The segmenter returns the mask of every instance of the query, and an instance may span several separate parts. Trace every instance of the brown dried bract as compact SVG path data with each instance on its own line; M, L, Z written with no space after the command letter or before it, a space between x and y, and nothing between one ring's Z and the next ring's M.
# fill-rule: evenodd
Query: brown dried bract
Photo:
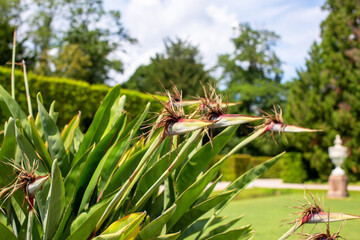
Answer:
M36 180L35 172L38 167L38 164L34 161L32 166L31 167L29 163L28 166L29 171L28 171L21 165L13 160L9 160L9 162L5 162L4 164L6 164L12 167L15 171L16 177L8 186L1 188L0 194L0 198L4 198L2 204L9 198L18 190L21 189L23 192L25 197L24 201L26 200L29 204L31 210L33 207L33 198L32 200L30 195L30 198L27 193L27 186Z

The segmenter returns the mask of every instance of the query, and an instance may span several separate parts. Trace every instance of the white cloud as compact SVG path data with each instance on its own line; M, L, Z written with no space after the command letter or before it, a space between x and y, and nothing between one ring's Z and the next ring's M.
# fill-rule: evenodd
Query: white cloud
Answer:
M105 8L121 10L123 25L129 30L131 35L138 39L139 44L133 45L124 45L127 51L126 55L121 55L125 65L125 75L116 75L116 81L122 82L127 80L140 64L149 64L151 58L156 52L164 52L163 39L167 37L180 37L188 40L193 44L198 46L208 69L216 63L218 55L231 52L233 48L230 38L234 37L232 27L241 22L249 22L254 29L268 29L276 32L281 38L275 51L284 63L285 81L295 76L295 69L302 67L312 42L319 39L320 29L320 23L325 17L325 13L320 11L320 7L325 0L306 1L266 0L253 0L250 5L248 1L232 0L221 1L211 0L199 0L195 1L187 0L180 1L176 0L131 0L125 1L105 0Z

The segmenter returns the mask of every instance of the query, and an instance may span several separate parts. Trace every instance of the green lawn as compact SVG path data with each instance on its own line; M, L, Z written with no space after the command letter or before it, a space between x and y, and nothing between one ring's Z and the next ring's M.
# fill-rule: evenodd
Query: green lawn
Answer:
M244 218L236 224L242 226L251 223L256 232L253 239L278 239L282 234L286 232L290 225L286 225L280 226L285 223L282 221L292 217L291 213L299 211L291 207L298 206L298 200L303 201L304 197L303 191L295 190L254 189L246 190L223 211L223 215L228 215L231 217L236 217L240 215L245 214ZM342 200L338 199L327 199L326 195L326 191L312 191L312 193L317 193L322 200L324 195L325 210L331 210L331 212L342 212L351 214L360 215L360 192L350 192L350 197ZM347 221L340 232L340 236L346 239L359 239L360 233L360 220L355 220L351 221ZM315 233L326 230L324 224L310 225L305 229L304 232L310 232ZM342 223L331 223L330 226L331 233L337 231ZM291 239L298 239L302 237L298 235L294 235ZM301 228L297 231L301 234Z

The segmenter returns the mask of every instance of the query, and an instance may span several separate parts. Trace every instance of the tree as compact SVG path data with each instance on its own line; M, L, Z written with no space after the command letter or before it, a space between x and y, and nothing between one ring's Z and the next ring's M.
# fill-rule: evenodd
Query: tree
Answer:
M32 50L35 57L35 61L33 69L36 74L43 75L52 75L51 62L51 58L49 54L49 51L55 48L57 40L60 38L59 31L55 27L53 23L60 19L61 12L66 12L65 8L66 0L35 0L34 3L36 4L34 9L34 13L28 17L28 22L30 23L29 28L30 28L27 32L28 37L31 43L33 50ZM61 9L63 11L58 11Z
M36 56L35 72L41 75L56 75L62 77L68 77L85 80L91 83L103 83L108 80L110 71L123 72L123 67L122 62L117 56L118 51L122 51L122 43L127 42L133 43L137 41L130 36L120 21L120 11L104 11L102 0L36 0L37 4L33 15L29 17L30 27L28 35L32 42L33 51Z
M210 71L204 69L205 67L203 63L201 63L201 58L200 53L197 47L192 45L187 41L178 38L174 40L168 39L164 40L165 49L165 53L159 53L153 58L151 58L151 63L148 65L141 65L123 86L127 88L150 92L163 92L163 89L171 89L172 81L177 87L177 88L183 92L183 97L197 96L198 94L202 95L203 91L200 83L205 83L212 79L208 72Z
M229 93L230 99L243 102L239 110L243 113L258 113L259 109L270 110L273 104L280 104L284 100L283 96L284 92L281 84L282 70L280 69L281 63L272 48L280 37L273 32L265 30L255 30L251 28L249 24L239 24L239 27L235 29L239 35L232 39L235 49L231 54L219 55L218 64L222 71L220 82L225 85Z
M314 43L310 51L310 55L304 70L298 71L298 76L292 83L288 99L287 118L293 122L300 121L302 125L313 128L323 129L325 133L309 136L297 135L297 141L291 148L302 152L303 158L313 170L312 178L319 177L325 181L333 167L328 156L328 147L333 144L336 134L340 134L343 140L343 144L349 148L348 158L345 162L345 169L351 180L360 180L360 153L359 149L360 135L360 123L358 117L360 113L360 88L359 84L360 74L360 0L346 0L328 0L322 8L330 13L321 25L321 44Z
M0 65L5 65L7 62L11 62L12 57L13 39L13 35L15 28L21 24L21 20L20 16L22 11L23 6L20 0L0 0ZM25 52L25 48L23 44L25 39L19 37L19 35L17 36L16 57L16 61L19 62L23 59L28 59Z
M77 46L78 51L80 51L85 55L88 60L89 64L83 64L82 67L84 71L78 76L91 83L102 83L109 79L109 71L123 72L123 65L121 60L116 57L118 51L121 51L121 47L124 42L136 43L136 39L132 38L123 26L120 20L120 11L110 11L108 12L103 9L103 0L82 0L80 1L72 1L70 4L70 27L66 32L62 42L63 46ZM105 22L106 22L107 27L103 27ZM72 63L72 58L68 60ZM61 50L64 52L66 48Z

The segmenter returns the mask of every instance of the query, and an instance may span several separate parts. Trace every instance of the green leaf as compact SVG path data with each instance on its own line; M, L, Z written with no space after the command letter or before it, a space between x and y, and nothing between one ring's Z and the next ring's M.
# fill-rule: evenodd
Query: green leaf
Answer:
M108 185L116 171L118 167L117 166L122 160L131 143L133 139L133 132L131 132L129 136L125 139L121 140L114 146L112 150L108 156L100 174L100 178L98 186L100 191L99 196L101 195L106 186L108 186Z
M12 168L8 164L4 164L10 160L8 159L15 159L16 147L17 149L15 130L15 122L13 118L10 118L8 122L5 124L4 131L4 139L1 145L0 154L0 186L5 186L9 184L12 180L10 177L10 173L12 172Z
M139 234L140 238L146 240L144 239L149 239L160 235L162 231L162 230L169 219L174 212L176 208L176 207L175 203L173 206L168 209L160 216L151 222L142 229Z
M97 223L100 218L111 200L111 198L104 200L95 205L90 208L88 212L84 212L82 213L72 222L70 230L71 235L66 239L69 240L83 240L88 239L91 234L94 230Z
M177 198L175 202L178 206L182 206L182 207L177 208L175 212L172 216L167 225L170 230L174 225L191 206L197 199L199 195L200 195L207 185L209 183L212 181L218 172L221 166L221 164L217 164L219 165L215 165L211 168L195 182L189 187Z
M100 240L124 240L128 238L131 234L131 239L135 238L138 233L140 229L139 225L141 224L145 217L146 216L146 212L142 213L135 213L124 217L113 223L100 235L93 239Z
M32 135L32 139L34 144L35 149L40 156L48 172L50 172L52 164L52 160L40 135L35 125L34 119L30 117L29 120L31 128Z
M145 146L140 150L130 157L128 160L121 164L121 165L110 180L109 184L106 186L104 191L103 196L106 196L111 193L115 191L124 184L124 183L131 175L136 168L142 158L149 148L149 146Z
M211 236L222 233L228 230L229 229L240 220L243 218L243 215L239 217L230 221L229 222L216 227L209 232L203 237L201 238L206 239Z
M90 198L93 190L97 182L98 177L101 169L94 175L94 173L102 159L106 153L106 152L111 146L117 138L118 134L119 134L124 122L125 118L125 113L116 121L116 123L106 136L101 139L101 140L91 153L87 159L78 179L77 184L75 190L75 197L79 202L80 206L76 204L74 207L75 212L78 206L79 207L78 212L82 211L85 205ZM94 177L92 181L90 180Z
M72 165L76 164L77 162L87 149L95 143L96 145L103 136L109 130L113 124L116 113L112 112L119 106L120 102L119 100L120 96L120 90L121 86L117 85L111 89L105 97L101 105L98 109L93 119L93 121L86 133L77 153L72 163Z
M7 118L11 117L15 119L19 119L27 134L30 135L30 126L28 121L27 116L22 110L18 104L4 88L0 85L0 106L2 109L4 114Z
M41 161L36 153L35 148L34 150L33 146L22 133L18 127L17 126L15 131L16 137L16 139L17 143L23 154L26 161L30 161L27 163L32 164L34 160L35 161L39 162L39 166L37 170L39 172L44 173L48 173L48 171L46 171L46 167L45 167L43 162ZM29 171L31 170L26 168L28 168L28 164L25 164L25 168L28 172ZM18 122L19 124L20 126L20 122Z
M50 154L53 160L54 159L58 159L58 163L62 174L64 176L66 176L69 170L69 166L68 157L65 150L63 142L61 138L61 135L55 123L46 110L42 104L40 100L40 94L38 94L37 97L38 108L39 114L44 131L44 134L47 141Z
M181 233L179 232L176 233L168 234L156 237L151 238L148 240L175 240L179 238Z
M225 129L213 139L213 147L209 142L203 146L201 148L198 152L194 154L194 156L185 163L180 172L176 180L177 192L181 193L195 181L198 176L215 156L219 153L231 138L236 131L239 126L230 126Z
M150 103L147 103L147 104L143 110L142 109L141 114L128 124L125 129L123 133L123 136L128 134L131 131L133 131L135 135L136 134L138 130L143 123L148 112L150 108Z
M228 232L223 232L207 238L207 240L225 240L223 239L230 240L235 240L248 238L252 233L253 235L253 230L251 229L251 225L246 225L248 226L243 226L243 227L232 230L226 231Z
M185 229L196 220L203 215L215 207L222 202L225 201L230 198L235 190L232 190L215 196L193 207L181 217L181 218L174 226L171 230L174 231L181 231Z
M186 229L184 231L182 234L182 239L184 239L198 232L203 229L205 225L206 225L210 218L206 218L198 220ZM224 221L227 217L217 217L210 223L213 225L217 224L220 222Z
M208 186L207 188L197 200L195 203L196 205L204 201L206 201L213 191L219 181L221 180L222 176L221 174L218 178L211 183L210 184L209 188Z
M52 239L53 235L57 229L58 224L63 213L65 205L65 190L62 176L58 165L57 160L54 160L52 168L51 183L49 192L46 204L46 208L45 218L43 223L43 227L44 231L43 239Z
M65 188L67 193L65 199L66 205L67 205L72 201L74 196L77 183L80 175L82 171L88 157L88 156L93 149L94 147L92 146L84 152L82 156L80 157L78 162L74 165L73 165L68 174L65 178Z
M81 112L78 112L80 113L75 116L74 116L72 120L65 126L61 134L61 137L63 141L64 145L66 151L68 151L74 138L76 128L78 127L80 120Z
M11 240L17 240L18 238L14 235L10 229L1 223L0 224L0 229L1 237L2 239Z
M50 106L49 111L49 115L53 120L55 124L56 124L58 117L59 114L56 112L55 111L55 101L53 101ZM42 100L41 103L43 103Z

